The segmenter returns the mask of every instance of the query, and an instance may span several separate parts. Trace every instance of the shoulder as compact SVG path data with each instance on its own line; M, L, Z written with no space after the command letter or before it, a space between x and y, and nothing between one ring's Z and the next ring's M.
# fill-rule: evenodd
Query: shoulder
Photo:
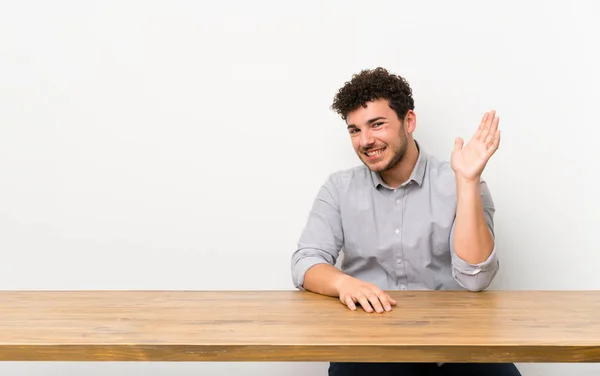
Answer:
M325 184L327 186L343 192L349 189L353 189L365 187L372 186L373 182L370 170L366 166L362 165L333 172L329 175Z
M428 174L436 178L448 178L451 174L454 178L454 172L451 166L450 161L446 160L442 160L436 157L431 155L427 155L426 157Z
M447 195L456 195L456 176L450 162L446 160L441 160L433 156L427 156L427 172L425 178L426 181L433 191ZM494 205L488 184L483 177L480 182L480 192L483 202L484 207L493 207Z
M446 192L449 194L455 194L456 188L456 181L454 172L449 161L445 160L441 160L435 156L427 155L426 160L427 164L426 167L426 171L424 179L424 183L426 184L436 191Z

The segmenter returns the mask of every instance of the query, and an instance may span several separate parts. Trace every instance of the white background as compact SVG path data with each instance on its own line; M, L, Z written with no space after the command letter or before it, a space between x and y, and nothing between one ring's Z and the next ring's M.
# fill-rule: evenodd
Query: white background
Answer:
M413 87L418 121L415 136L429 153L447 159L456 136L470 138L484 111L495 108L501 118L502 142L485 173L497 207L496 224L502 266L492 289L600 289L597 238L600 210L597 185L599 128L597 113L600 61L597 18L600 8L595 1L526 2L430 1L161 1L114 1L3 1L0 9L0 289L291 289L290 259L318 188L330 172L358 164L342 121L328 108L337 89L360 69L382 66L406 77ZM326 363L4 363L0 363L1 375L293 375L326 374ZM591 364L519 364L524 375L598 375L600 366Z

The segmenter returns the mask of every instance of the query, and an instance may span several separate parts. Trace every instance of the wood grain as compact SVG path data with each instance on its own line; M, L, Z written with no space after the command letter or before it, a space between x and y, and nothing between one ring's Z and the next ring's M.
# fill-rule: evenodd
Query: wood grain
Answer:
M337 299L298 291L0 291L0 360L35 361L317 361L510 362L600 362L600 291L489 291L478 293L463 291L395 291L390 293L399 305L391 312L381 314L347 310Z

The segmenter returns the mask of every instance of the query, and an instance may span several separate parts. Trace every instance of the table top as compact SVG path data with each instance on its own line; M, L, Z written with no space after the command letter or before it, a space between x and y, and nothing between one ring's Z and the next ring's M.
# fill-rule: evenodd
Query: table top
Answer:
M337 299L303 291L2 291L0 295L0 360L33 361L339 361L390 362L394 361L433 362L600 362L600 291L488 291L477 293L465 291L392 291L388 293L399 303L392 311L381 314L347 310Z

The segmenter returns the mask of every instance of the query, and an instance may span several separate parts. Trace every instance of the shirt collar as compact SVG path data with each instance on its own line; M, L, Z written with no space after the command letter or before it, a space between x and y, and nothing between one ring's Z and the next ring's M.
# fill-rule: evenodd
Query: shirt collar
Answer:
M406 182L400 186L405 186L409 182L413 181L418 184L419 188L422 184L424 179L427 165L427 155L422 149L417 141L415 140L418 152L419 152L417 161L409 178ZM375 189L380 185L389 188L382 179L378 172L370 171Z

